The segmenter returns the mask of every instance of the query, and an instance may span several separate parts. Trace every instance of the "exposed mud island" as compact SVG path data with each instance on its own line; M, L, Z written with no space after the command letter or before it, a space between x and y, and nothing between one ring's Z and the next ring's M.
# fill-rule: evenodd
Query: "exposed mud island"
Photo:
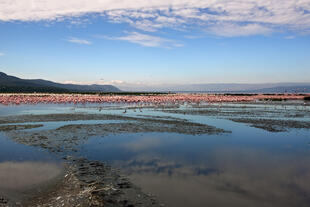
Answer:
M188 116L200 116L221 119L230 120L236 123L242 123L274 133L288 131L294 129L310 129L310 103L306 100L309 94L278 94L274 95L250 94L246 95L182 94L151 95L135 96L100 95L30 94L2 94L0 98L0 103L7 106L37 104L71 104L73 108L78 104L97 104L89 107L98 111L98 113L77 112L33 114L0 115L0 131L7 137L17 143L45 150L62 160L60 164L52 170L47 165L45 171L36 171L42 167L29 165L28 174L40 174L50 172L49 179L38 180L34 187L27 189L23 192L18 192L18 189L4 190L0 187L0 206L125 206L129 207L140 206L165 206L155 196L143 191L123 175L121 171L110 166L106 163L94 160L88 160L79 153L79 146L90 138L96 136L104 137L114 134L139 133L148 133L155 132L194 135L208 135L227 134L232 132L217 125L196 122L191 120ZM18 169L22 167L17 163L6 163L6 165L0 166L0 170ZM63 123L53 128L44 128L47 124L56 122ZM6 177L0 173L0 181ZM92 123L87 123L91 120L98 122ZM101 104L109 103L109 107Z

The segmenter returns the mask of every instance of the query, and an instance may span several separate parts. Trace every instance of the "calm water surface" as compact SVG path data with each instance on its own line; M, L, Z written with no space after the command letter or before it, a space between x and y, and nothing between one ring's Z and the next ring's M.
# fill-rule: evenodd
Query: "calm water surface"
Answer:
M157 111L143 109L143 112L127 111L126 116L152 115L157 116L172 116L176 118L185 118L191 121L208 124L220 128L233 131L232 133L217 135L202 135L196 136L171 133L147 133L112 135L104 137L94 136L80 146L78 154L89 159L104 161L119 169L146 192L155 195L159 201L169 206L183 207L224 206L310 206L310 130L291 130L290 132L272 133L260 129L252 128L247 125L213 117L164 113ZM69 105L57 106L25 107L21 106L11 110L7 110L5 114L20 114L73 113L71 112L122 114L123 109L98 111L95 105L89 107L85 106L77 107ZM31 159L37 156L33 150L13 143L0 136L0 161L9 160L11 155L15 159ZM50 123L44 123L47 130Z
M160 201L170 206L305 206L309 206L310 200L310 165L309 159L310 147L307 143L310 141L309 132L297 132L273 134L256 129L240 131L243 127L235 129L232 134L217 136L195 136L165 133L150 133L115 135L103 138L94 137L81 147L81 153L89 159L106 161L119 168L147 192L157 195Z
M36 148L15 143L11 141L2 133L0 133L0 194L5 196L12 201L17 202L28 199L38 193L43 189L53 184L63 172L63 167L60 160L47 152Z

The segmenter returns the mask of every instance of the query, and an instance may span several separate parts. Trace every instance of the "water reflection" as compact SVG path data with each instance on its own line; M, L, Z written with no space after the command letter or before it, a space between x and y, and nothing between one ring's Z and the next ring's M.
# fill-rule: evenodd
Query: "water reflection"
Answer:
M17 162L26 161L30 161L59 162L59 159L51 155L51 154L44 150L38 148L22 145L24 144L19 144L12 141L8 138L2 133L0 131L0 162L11 161L19 161Z
M155 193L161 199L169 206L307 206L310 202L310 174L309 157L299 163L300 157L292 155L282 156L278 155L274 155L265 151L245 150L241 148L237 149L219 149L210 155L216 160L209 164L192 165L179 163L164 157L154 159L150 157L142 160L139 158L130 160L127 162L118 162L117 165L126 170L134 182L143 187L146 191Z
M61 173L62 169L59 164L53 163L31 162L2 162L0 165L0 180L1 184L0 188L3 189L17 190L26 188L42 183L55 177Z
M34 162L2 162L0 165L0 194L5 196L13 200L20 200L25 198L25 197L33 195L41 189L47 187L47 185L51 185L55 180L57 178L62 174L63 170L62 166L58 163Z
M246 138L241 136L237 139L233 133L224 139L220 136L195 136L159 133L135 134L119 135L90 139L82 148L80 152L88 158L106 161L119 168L129 176L133 182L140 186L144 191L157 195L160 201L170 206L198 206L308 206L310 202L310 152L305 143L305 138L309 133L305 132L296 137L296 133L286 133L281 142L280 135L264 132L267 137L259 141L260 136L247 136L248 142L240 142ZM236 141L235 145L230 143Z
M63 167L59 159L54 157L50 154L48 152L37 149L37 148L15 143L7 138L6 138L4 134L0 133L0 195L6 197L15 202L19 202L24 199L34 196L38 194L56 183L55 181L60 178L63 172Z
M152 149L156 147L160 147L163 143L158 139L150 137L151 138L145 139L141 139L137 141L129 141L120 145L120 147L124 148L124 150L128 150L134 152L144 151L150 149Z

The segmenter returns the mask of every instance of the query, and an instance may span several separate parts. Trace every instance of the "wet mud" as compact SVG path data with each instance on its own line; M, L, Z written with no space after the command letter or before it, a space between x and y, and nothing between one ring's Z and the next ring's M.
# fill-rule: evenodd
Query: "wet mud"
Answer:
M28 207L35 206L46 207L44 206L67 207L75 206L88 207L90 206L95 207L120 207L127 206L125 207L133 206L139 207L146 206L155 207L160 206L157 202L155 198L142 192L141 189L132 184L126 177L122 176L120 172L103 163L96 161L91 161L81 158L68 157L68 168L64 179L53 189L47 193L28 202L23 205Z
M304 121L286 120L266 119L253 119L238 118L234 119L231 119L232 121L242 123L248 124L252 127L263 129L270 132L284 132L288 131L292 129L310 129L310 122L308 121Z
M4 196L0 196L0 207L31 207L35 206L40 207L46 207L50 206L57 207L70 207L74 206L87 207L91 206L94 207L125 207L134 206L139 207L146 206L155 207L160 206L153 196L145 194L118 171L103 163L96 161L91 161L81 158L75 158L71 157L66 160L68 160L66 170L62 179L57 180L53 180L54 184L45 189L40 192L36 192L36 196L28 196L28 198L17 202L15 200L11 200Z
M228 106L220 106L222 107L216 106L218 107L199 108L189 109L181 110L183 109L169 110L162 110L163 112L168 113L180 114L189 115L197 115L208 116L225 117L223 118L230 117L266 117L299 118L310 118L310 111L302 107L304 106L300 106L296 109L288 109L284 106L277 106L278 108L274 107L267 109L250 106L241 106L237 107L233 106L232 107Z
M20 130L29 129L38 128L44 126L41 124L37 124L33 125L6 125L0 126L0 131L5 131Z
M17 123L19 124L29 122L46 122L67 121L71 121L94 120L112 120L133 121L154 122L167 123L171 123L171 121L179 121L176 123L188 123L187 119L182 119L169 116L160 116L140 115L136 115L139 117L134 117L118 115L106 114L93 114L79 113L76 113L72 114L52 114L44 115L46 114L40 115L24 115L10 116L0 117L0 124L4 125L5 124L12 124Z
M74 152L78 151L78 146L83 142L93 136L99 136L103 137L111 134L128 133L157 132L162 132L188 134L194 135L209 134L209 135L213 134L230 133L230 131L226 131L212 126L196 123L180 121L161 120L157 121L144 120L144 121L129 122L123 123L94 124L90 125L85 124L67 125L60 127L55 130L29 131L20 131L16 130L7 132L7 136L18 143L47 149L51 152L62 153Z
M64 121L68 121L89 120L130 120L130 117L120 116L116 115L94 114L88 114L76 113L74 114L51 114L45 115L47 114L39 115L24 115L10 116L0 117L0 124L16 123L35 122L47 122Z
M270 132L284 132L288 131L292 129L310 129L310 122L306 119L310 119L310 111L307 105L299 103L290 103L284 104L270 103L270 105L263 105L261 102L257 105L253 105L257 103L246 103L248 104L234 105L211 105L199 106L187 109L181 110L183 109L162 110L163 112L168 113L191 115L207 116L231 120L235 122L248 124L252 127L254 127L266 130Z

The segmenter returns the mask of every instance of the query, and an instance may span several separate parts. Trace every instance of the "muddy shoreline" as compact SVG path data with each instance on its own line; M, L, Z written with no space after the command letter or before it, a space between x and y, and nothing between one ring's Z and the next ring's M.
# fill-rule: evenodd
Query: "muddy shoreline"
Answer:
M286 118L310 118L310 111L303 108L305 106L300 106L296 109L287 109L286 106L279 105L275 105L276 108L263 108L257 109L257 107L249 106L245 105L240 107L230 106L208 106L196 108L188 109L178 109L162 110L163 112L168 113L188 115L195 115L208 116L228 118L235 117L265 117L267 116L281 118L279 117Z
M235 122L248 124L249 126L262 129L271 132L285 132L289 131L293 129L310 129L310 112L306 105L284 105L278 104L274 104L271 106L264 106L256 107L250 104L248 105L242 105L238 106L234 105L216 105L218 106L213 105L194 107L182 110L183 109L178 109L160 110L163 112L170 114L194 115L200 116L215 117L219 119L223 119L230 120Z
M42 124L38 124L32 125L28 124L30 125L6 125L0 126L0 131L7 131L18 130L31 129L38 128L43 126Z
M308 121L304 121L284 120L264 119L256 119L237 118L233 119L229 119L235 122L244 123L249 125L252 127L263 129L270 132L286 132L292 129L310 129L310 122Z
M112 207L134 206L141 207L145 206L156 207L160 206L154 197L143 192L118 171L103 163L96 161L91 161L81 158L77 158L69 157L66 163L66 169L62 178L58 178L53 185L45 186L45 189L34 196L22 201L15 202L3 196L0 196L0 206L3 207L33 207L31 206L44 207L52 206L55 207L70 207L74 206L87 207L99 207L103 206Z
M59 207L63 206L67 207L76 206L86 207L90 206L97 207L105 206L110 207L135 206L139 207L146 206L155 207L160 206L155 198L142 192L141 189L132 184L128 179L120 174L120 172L103 163L96 161L92 161L81 158L76 158L70 157L67 161L67 170L64 179L60 182L59 182L55 188L51 189L44 194L24 204L25 207L38 206L42 207L49 206Z
M215 127L203 124L195 123L184 120L150 119L152 118L138 118L113 115L72 114L50 114L48 115L33 115L11 116L0 119L1 123L10 124L17 122L19 123L16 125L4 125L2 129L6 129L6 135L16 142L19 143L31 146L40 147L56 153L69 153L77 151L76 147L82 142L93 136L99 136L104 137L110 134L131 133L160 132L187 134L193 135L230 133L230 131L226 131ZM17 127L23 128L21 123L32 122L42 122L44 119L46 122L53 121L80 120L127 120L128 122L123 123L91 124L75 124L62 126L54 130L29 131L15 130ZM23 127L26 128L27 124Z

